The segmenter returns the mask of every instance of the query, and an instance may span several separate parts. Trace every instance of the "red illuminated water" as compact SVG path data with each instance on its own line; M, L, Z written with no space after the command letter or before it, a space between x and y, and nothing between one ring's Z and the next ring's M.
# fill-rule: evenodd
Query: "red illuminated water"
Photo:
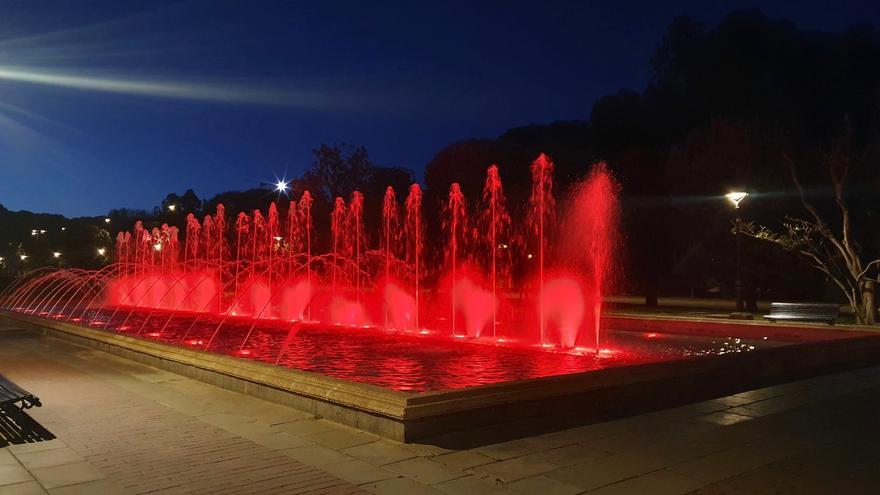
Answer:
M573 353L555 352L489 341L470 341L452 340L435 332L390 332L379 328L367 329L296 323L264 322L253 328L248 320L234 319L226 322L223 333L210 344L210 351L393 389L414 392L445 390L653 362L746 352L782 344L765 340L751 341L734 338L689 337L654 333L615 332L609 345L598 355L589 349ZM215 320L196 320L192 314L174 318L174 324L162 331L145 332L141 337L194 349L206 349L216 326ZM130 334L149 316L146 311L135 312L124 330L112 323L109 310L89 311L88 317L97 324L93 328ZM169 313L156 312L152 319L161 323L169 319ZM241 345L244 335L249 334L247 346Z
M109 311L111 323L137 335L179 333L187 338L205 324L212 330L198 337L213 345L237 339L232 347L251 350L263 324L278 327L299 323L420 332L454 343L510 344L520 348L544 348L557 359L561 348L578 355L586 348L598 353L605 346L601 325L602 298L616 277L614 256L619 252L617 186L605 165L598 163L576 188L556 200L552 160L542 153L531 166L532 184L529 201L518 214L512 214L504 194L501 166L489 165L481 197L468 199L458 183L452 183L443 205L424 205L421 187L413 183L402 205L390 186L382 198L370 198L352 190L349 203L339 196L320 218L313 218L313 198L308 191L286 205L270 203L266 209L235 213L230 222L223 204L201 220L189 213L181 233L176 226L163 225L147 229L141 222L116 236L116 262L96 271L73 269L35 272L14 283L0 297L2 306L95 326L97 315ZM381 221L368 236L366 218L381 207ZM438 216L443 224L432 230L423 219ZM291 336L277 344L291 349L298 341ZM439 215L424 215L427 208L441 208ZM426 232L443 232L429 241Z

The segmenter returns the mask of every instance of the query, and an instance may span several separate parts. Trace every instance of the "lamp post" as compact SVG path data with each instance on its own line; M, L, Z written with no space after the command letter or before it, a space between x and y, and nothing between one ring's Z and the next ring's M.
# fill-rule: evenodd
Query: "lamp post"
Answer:
M734 206L736 213L735 227L734 234L736 246L736 280L735 284L736 302L736 312L730 316L736 318L751 318L750 314L745 313L745 308L743 294L743 284L741 274L741 234L740 236L741 224L740 203L748 196L748 192L736 191L724 195Z

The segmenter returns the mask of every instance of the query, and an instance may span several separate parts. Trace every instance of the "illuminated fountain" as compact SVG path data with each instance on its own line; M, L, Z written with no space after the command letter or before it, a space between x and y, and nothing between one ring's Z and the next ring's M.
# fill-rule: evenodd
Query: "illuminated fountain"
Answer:
M358 328L365 332L385 331L435 338L581 354L599 353L603 348L601 323L602 297L612 277L617 235L617 186L604 164L597 164L557 211L551 159L542 153L531 166L532 186L529 200L515 224L505 197L499 166L489 165L481 197L468 200L457 182L452 184L442 207L443 238L426 247L422 189L413 183L403 203L398 204L397 193L389 185L380 204L353 190L347 204L343 197L335 197L328 220L327 253L314 253L315 223L312 218L313 200L308 190L290 201L272 202L265 211L239 212L229 224L223 204L200 221L190 213L181 233L176 226L163 225L148 228L138 221L132 231L117 234L115 262L97 271L71 269L32 273L2 293L2 306L18 311L208 349L218 345L228 349L228 328L244 328L235 346L241 355L256 352L263 327L278 327L286 337L273 357L279 360L302 325ZM365 210L381 206L381 225L371 233L365 223ZM431 258L441 261L427 267Z

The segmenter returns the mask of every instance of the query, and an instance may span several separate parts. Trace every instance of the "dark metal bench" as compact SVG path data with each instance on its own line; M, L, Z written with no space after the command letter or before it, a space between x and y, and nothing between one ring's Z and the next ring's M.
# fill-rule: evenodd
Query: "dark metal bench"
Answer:
M39 398L23 389L2 375L0 375L0 410L5 409L10 406L19 406L22 410L34 407L40 407L41 405Z
M833 325L838 317L839 313L839 304L815 303L795 303L771 302L770 314L764 316L764 318L773 322L780 321L802 321L823 322Z

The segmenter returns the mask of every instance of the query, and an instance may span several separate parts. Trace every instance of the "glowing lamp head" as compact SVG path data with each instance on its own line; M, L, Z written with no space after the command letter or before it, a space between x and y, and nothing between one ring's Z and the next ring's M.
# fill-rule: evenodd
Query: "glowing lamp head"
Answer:
M25 254L21 254L20 257L21 261L25 261L28 257L29 256Z
M66 227L61 227L61 231L66 231Z
M106 252L106 249L104 248L98 248L97 250L97 254L100 256L104 256Z
M289 188L288 182L283 180L278 180L276 184L275 185L275 190L279 193L286 193Z
M109 217L106 217L104 220L105 223L108 224L112 221L111 220Z
M174 204L169 204L167 207L169 211L173 212L176 211L176 205Z
M157 243L153 245L153 249L156 251L161 251L162 249L162 245L161 243Z
M56 259L61 257L62 254L63 253L55 251L57 252L53 252L53 257L56 258Z
M39 231L35 229L31 231L31 235L34 236L38 235L39 233Z
M739 208L739 203L743 200L748 196L747 192L738 191L736 192L731 192L725 195L725 198L729 200L733 204L735 208Z

